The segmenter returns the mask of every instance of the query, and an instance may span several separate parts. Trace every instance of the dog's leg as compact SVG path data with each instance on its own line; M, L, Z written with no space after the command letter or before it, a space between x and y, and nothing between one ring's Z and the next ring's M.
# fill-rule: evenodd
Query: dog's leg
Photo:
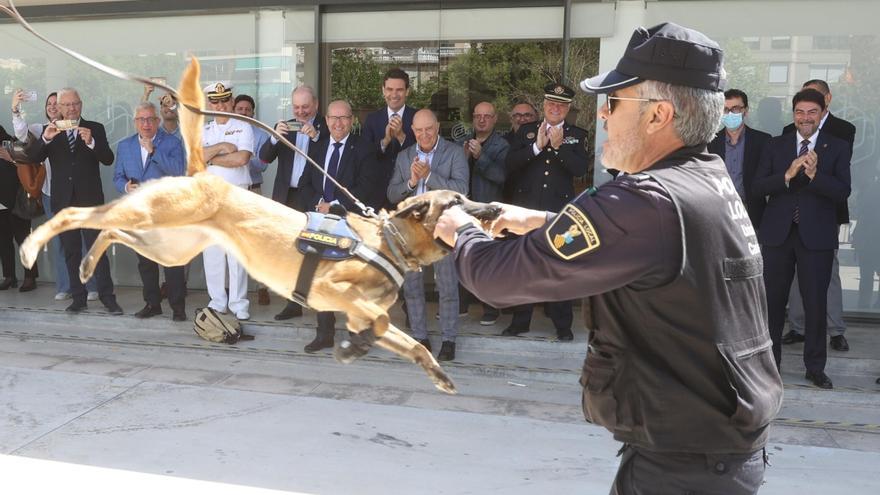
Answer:
M82 221L90 215L98 208L88 207L82 208L70 207L62 210L51 219L41 225L30 234L21 245L19 252L22 264L27 268L31 268L36 261L41 248L57 235L65 231L78 228ZM100 208L106 208L106 205Z
M451 394L456 394L456 386L427 349L411 337L391 324L383 336L383 337L376 341L376 345L403 357L421 366L426 372L439 390Z

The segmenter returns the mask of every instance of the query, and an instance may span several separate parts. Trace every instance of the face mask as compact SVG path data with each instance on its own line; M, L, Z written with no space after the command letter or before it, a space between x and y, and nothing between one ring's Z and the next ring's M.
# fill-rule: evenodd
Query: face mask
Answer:
M738 113L731 112L723 115L722 120L723 125L729 130L734 130L738 128L742 125L743 119L743 113Z

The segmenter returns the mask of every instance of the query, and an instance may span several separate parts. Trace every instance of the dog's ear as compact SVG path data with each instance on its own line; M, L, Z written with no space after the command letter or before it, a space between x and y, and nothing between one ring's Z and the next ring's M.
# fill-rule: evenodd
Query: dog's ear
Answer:
M396 212L394 216L401 218L407 218L411 216L416 220L420 221L424 219L427 214L430 207L430 201L424 200L420 200L415 202L403 209Z

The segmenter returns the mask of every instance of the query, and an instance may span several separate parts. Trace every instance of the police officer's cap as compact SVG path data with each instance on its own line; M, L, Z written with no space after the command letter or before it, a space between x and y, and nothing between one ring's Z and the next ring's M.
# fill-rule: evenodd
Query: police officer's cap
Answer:
M635 30L624 53L615 70L581 81L580 88L587 93L609 93L648 80L654 80L673 84L710 90L719 92L724 90L726 82L723 66L723 51L717 43L700 32L671 23L664 23L648 29L641 27Z
M203 90L206 96L211 99L222 99L232 95L233 86L229 82L223 81L212 83L207 85Z
M563 103L571 103L575 95L575 91L564 84L556 83L552 83L544 86L544 98L547 100Z

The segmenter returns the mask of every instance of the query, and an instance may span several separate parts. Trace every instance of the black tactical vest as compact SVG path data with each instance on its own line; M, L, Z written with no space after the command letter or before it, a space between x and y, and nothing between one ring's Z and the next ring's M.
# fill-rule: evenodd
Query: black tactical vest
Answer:
M773 358L766 317L767 313L761 255L753 227L721 160L701 147L681 149L636 177L656 180L669 192L681 221L683 258L679 274L673 281L656 289L636 290L626 287L591 297L595 329L592 333L582 376L584 412L587 420L607 427L617 440L655 451L702 453L746 453L761 449L766 443L768 425L781 406L782 384Z

